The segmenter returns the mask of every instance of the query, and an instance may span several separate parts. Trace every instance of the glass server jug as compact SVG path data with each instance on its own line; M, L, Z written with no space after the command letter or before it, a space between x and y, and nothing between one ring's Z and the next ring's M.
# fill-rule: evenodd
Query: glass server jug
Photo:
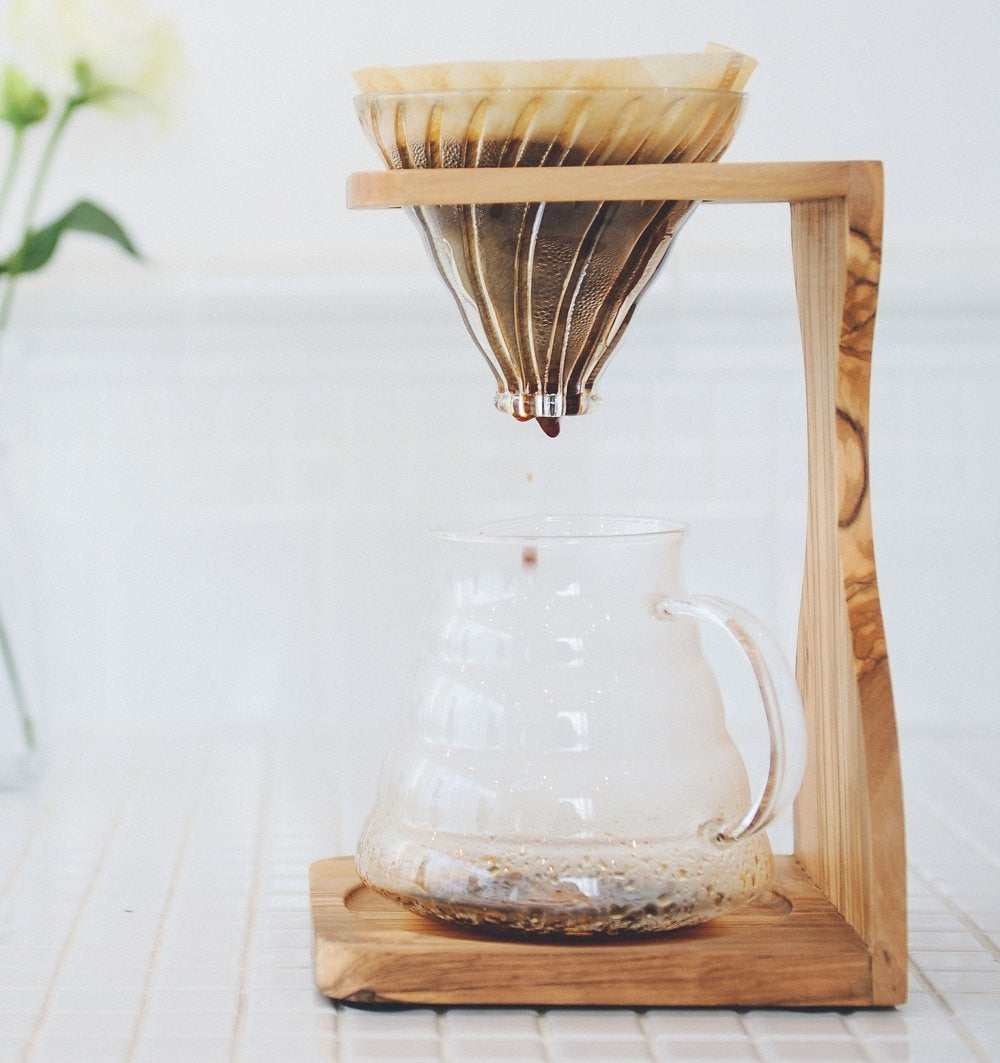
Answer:
M384 766L375 807L369 816L357 852L358 873L366 884L421 914L486 929L574 935L663 930L711 919L765 892L774 871L765 827L790 803L802 778L805 729L796 681L777 644L752 615L729 601L684 593L679 563L685 525L651 518L574 516L515 519L487 526L471 534L437 533L439 576L424 631L421 654L411 676L399 731ZM711 620L728 630L751 663L767 719L771 750L767 778L754 800L740 754L727 731L718 685L701 652L696 619Z

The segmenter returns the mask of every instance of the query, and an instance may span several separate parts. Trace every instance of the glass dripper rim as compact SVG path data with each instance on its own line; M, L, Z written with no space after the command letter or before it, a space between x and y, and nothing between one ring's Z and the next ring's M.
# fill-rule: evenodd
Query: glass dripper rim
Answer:
M666 537L682 537L690 527L685 522L666 518L636 515L570 513L566 514L540 514L506 518L488 523L469 531L456 531L438 527L429 528L430 532L438 541L470 543L512 543L516 542L574 544L613 543L661 540ZM551 530L548 526L562 525L560 530Z
M487 96L509 96L519 94L541 94L571 96L616 95L684 95L694 97L744 99L748 94L738 90L699 87L669 86L612 86L605 85L592 87L580 86L567 87L523 86L491 88L487 87L475 88L430 90L426 89L406 91L400 90L360 93L354 97L355 104L361 105L368 101L401 99L482 97Z

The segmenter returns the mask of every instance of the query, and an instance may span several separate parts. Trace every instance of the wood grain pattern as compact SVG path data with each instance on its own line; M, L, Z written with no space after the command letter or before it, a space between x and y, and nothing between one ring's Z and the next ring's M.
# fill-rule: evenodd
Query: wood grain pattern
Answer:
M809 720L809 767L796 809L796 853L813 878L873 949L876 1003L899 1003L906 995L905 845L898 746L886 646L876 579L868 469L869 399L872 347L881 257L882 177L878 163L854 164L846 197L792 205L792 242L805 362L809 442L809 511L797 671Z
M720 202L789 202L847 196L855 163L845 162L793 163L704 163L636 164L599 166L522 167L451 169L414 169L355 173L348 178L347 201L350 208L381 208L434 204L443 204L593 201L672 200L698 200Z
M672 1005L871 1005L871 954L861 939L791 858L779 858L775 895L710 922L661 935L560 941L479 935L414 915L364 887L356 876L352 857L342 857L316 862L310 872L315 939L315 971L318 990L334 999L368 1003L663 1006Z
M486 982L487 997L477 996L474 984L445 999L437 995L438 968L397 966L409 972L385 999L449 1002L755 1004L898 1004L906 999L905 839L897 732L875 567L869 473L869 393L872 345L881 258L882 165L872 162L682 164L541 169L404 171L353 175L348 186L351 206L640 198L790 203L793 259L805 365L809 460L807 534L797 668L807 716L808 766L795 817L795 861L781 862L781 887L793 901L793 914L784 920L747 910L671 936L650 967L649 946L505 944L505 956L529 949L537 971L524 967L523 982L503 988L511 969L476 966L469 983ZM314 916L317 921L317 974L328 989L344 992L344 938L320 939L320 925L336 935L347 932L342 919L330 922L337 873L325 861L314 869ZM624 949L614 960L626 980L604 985L605 975L575 971L582 959L605 970L613 947ZM435 929L435 949L459 932ZM365 940L364 963L383 967ZM384 991L356 985L348 994Z

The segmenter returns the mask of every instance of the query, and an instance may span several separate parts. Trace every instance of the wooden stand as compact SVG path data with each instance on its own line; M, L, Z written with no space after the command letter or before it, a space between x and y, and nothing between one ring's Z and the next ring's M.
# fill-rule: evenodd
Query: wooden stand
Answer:
M781 859L773 897L700 926L653 938L560 943L482 937L416 917L375 897L356 880L349 857L318 862L311 871L317 985L325 994L343 1000L437 1004L787 1005L792 1006L893 1005L906 1000L906 899L904 826L897 736L874 560L868 468L869 381L881 251L882 173L875 161L394 171L356 174L349 181L350 207L541 201L668 200L790 203L793 260L805 365L809 463L807 537L797 665L808 730L808 770L796 804L794 857Z

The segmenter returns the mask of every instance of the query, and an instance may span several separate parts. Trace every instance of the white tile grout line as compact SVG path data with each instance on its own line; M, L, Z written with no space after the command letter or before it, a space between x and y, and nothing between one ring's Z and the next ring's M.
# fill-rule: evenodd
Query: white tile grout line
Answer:
M538 1028L540 1041L547 1061L554 1061L552 1050L551 1036L546 1019L546 1013L543 1009L536 1011L536 1023Z
M919 981L935 1004L948 1019L956 1033L981 1063L991 1063L990 1058L979 1045L975 1039L968 1031L948 1003L946 998L933 984L915 962L911 960L910 964L911 974Z
M1000 949L986 932L981 929L976 922L974 917L965 912L954 900L936 886L916 866L911 866L910 871L963 926L973 937L983 949L996 963L1000 964Z
M439 1049L439 1057L442 1063L462 1063L457 1057L453 1058L453 1054L451 1051L450 1039L444 1026L443 1019L445 1012L440 1009L435 1009L435 1033L437 1038Z
M637 1012L637 1021L646 1045L649 1050L651 1056L654 1060L656 1056L654 1048L654 1037L648 1019L648 1011L644 1010Z
M48 800L39 811L19 854L12 863L5 882L0 887L0 908L4 904L13 889L18 877L28 862L32 848L42 836L61 801L63 794L69 790L69 779L64 775L61 787L50 795Z
M972 935L980 946L998 963L1000 963L1000 949L986 932L979 927L973 917L969 915L945 892L940 889L912 860L909 864L909 871ZM922 806L924 814L938 822L988 866L992 866L998 863L991 853L985 852L977 841L968 837L957 822L939 808L937 804L916 795L911 799Z
M994 961L1000 962L1000 951L991 939L959 905L933 882L912 859L908 863L908 871L937 902L959 922ZM922 788L913 788L907 799L920 805L923 814L938 823L987 866L995 867L998 863L996 855L988 851L940 806L940 802L925 799ZM911 973L920 982L936 1005L947 1018L955 1031L977 1057L987 1063L989 1056L970 1032L951 1006L946 994L939 990L931 977L922 970L918 962L911 958L910 965ZM937 749L933 752L943 759L945 768L958 777L962 783L988 796L995 802L995 792L985 787L980 778L969 774L962 764L945 752ZM919 760L915 758L914 768L919 772Z
M238 1063L244 1038L247 1012L246 1002L250 971L250 956L253 945L253 936L257 925L260 905L260 886L263 879L263 867L267 836L270 822L269 809L273 791L275 771L273 753L265 746L263 755L262 780L258 802L256 840L253 865L249 886L249 907L240 956L241 965L236 1010L233 1026L233 1039L230 1054L231 1063Z
M952 1008L945 994L938 990L931 977L924 973L916 961L911 959L910 964L913 973L925 988L935 1003L943 1012L961 1038L984 1063L989 1063L988 1055ZM910 871L935 898L945 908L982 944L984 939L994 960L1000 961L1000 953L993 944L961 909L915 867L911 866Z
M203 756L185 811L181 836L176 849L169 884L161 911L160 919L142 986L142 991L125 1058L129 1063L136 1059L147 1019L150 990L160 967L167 924L175 902L180 874L187 855L194 824L201 802L209 772L210 753L206 752Z
M752 1030L748 1027L746 1019L746 1013L737 1013L742 1031L747 1043L752 1049L757 1060L765 1060L766 1056L757 1043L754 1037Z
M139 773L138 767L133 765L115 805L115 809L98 850L98 856L75 911L72 922L61 950L22 1058L24 1063L29 1063L38 1046L38 1038L45 1025L68 959L72 952L81 923L95 892L106 858L125 813L129 796L137 788Z
M744 1040L744 1046L751 1055L746 1058L758 1061L765 1059L751 1031L747 1028L744 1011L733 1008L721 1008L717 1009L706 1008L702 1009L704 1014L714 1013L735 1015L738 1019ZM649 1024L648 1015L650 1009L646 1009L638 1013L638 1021L651 1055L655 1060L657 1056L655 1049L655 1035Z
M925 797L922 791L909 795L908 800L921 805L926 813L936 820L957 838L985 864L996 870L1000 870L1000 855L985 848L975 837L970 835L961 822L957 821L941 808L939 803ZM960 779L963 784L971 782L961 774ZM977 781L973 778L972 785Z

